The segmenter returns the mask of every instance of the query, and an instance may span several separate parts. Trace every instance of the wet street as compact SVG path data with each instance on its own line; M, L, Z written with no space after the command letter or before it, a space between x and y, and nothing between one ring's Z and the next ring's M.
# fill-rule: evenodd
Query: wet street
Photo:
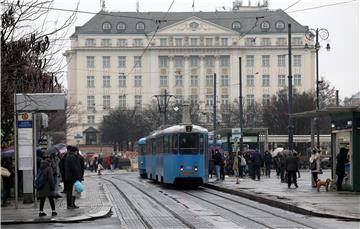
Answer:
M101 179L105 187L105 191L113 206L112 213L109 217L92 221L86 221L74 224L63 224L55 223L41 225L45 228L61 227L66 228L178 228L359 228L359 222L350 222L331 219L312 217L302 215L275 208L240 197L206 188L188 189L184 189L164 186L147 180L139 179L136 173L127 173L123 174L105 175L101 177L93 176L89 179ZM3 228L39 228L39 225L4 225Z

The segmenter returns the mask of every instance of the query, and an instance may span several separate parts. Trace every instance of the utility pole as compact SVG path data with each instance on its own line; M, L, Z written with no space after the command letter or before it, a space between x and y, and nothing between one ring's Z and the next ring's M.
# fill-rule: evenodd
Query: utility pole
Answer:
M153 96L157 99L159 111L161 119L161 125L166 125L167 121L166 113L167 111L168 99L170 99L170 97L175 97L172 95L168 94L167 89L165 89L164 94L157 95ZM162 103L164 104L163 109L162 107Z
M288 79L288 140L289 150L293 150L293 125L291 116L292 112L292 92L293 94L292 87L292 58L291 39L291 25L289 22L288 27L288 72L289 70Z
M214 102L213 107L213 133L214 131L213 139L214 137L213 142L215 147L216 143L216 137L215 133L216 129L216 73L214 73L214 82L213 80L214 86L214 93L213 104Z
M239 146L241 154L243 150L243 112L242 95L242 59L243 58L239 57L239 106L240 124L240 144Z

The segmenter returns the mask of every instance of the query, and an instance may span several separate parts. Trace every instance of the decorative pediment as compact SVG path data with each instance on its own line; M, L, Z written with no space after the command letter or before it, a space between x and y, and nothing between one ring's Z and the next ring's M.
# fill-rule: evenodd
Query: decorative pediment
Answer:
M237 32L224 27L213 23L209 21L204 20L194 16L189 18L161 29L156 33L159 35L164 35L173 34L180 35L182 34L203 35L207 33L210 34L238 34Z

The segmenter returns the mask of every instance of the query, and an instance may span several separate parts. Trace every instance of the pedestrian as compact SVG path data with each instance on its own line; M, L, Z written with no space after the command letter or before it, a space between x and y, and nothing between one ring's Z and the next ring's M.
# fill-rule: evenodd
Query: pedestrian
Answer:
M79 208L79 207L75 205L75 197L73 197L73 186L76 181L81 181L82 179L82 167L78 157L77 158L76 152L79 150L75 147L71 146L67 146L68 154L66 157L65 162L65 176L66 188L67 204L67 208L70 209Z
M59 163L60 165L60 159L57 154L58 153L52 153L51 155L50 153L50 158L51 166L53 170L54 179L55 187L55 198L60 198L62 197L60 193L59 186L60 188L60 168Z
M221 180L225 180L225 172L226 164L226 160L222 155L221 159L220 174L220 178Z
M239 171L239 175L242 179L245 175L246 173L246 161L242 153L243 152L239 152L239 159L240 161L239 162L240 164L239 169L240 167Z
M281 183L284 183L285 181L285 156L283 154L279 154L278 157L279 157L278 161L279 159L279 168Z
M285 169L287 173L287 177L288 187L289 189L291 186L292 180L296 188L298 188L297 181L296 173L298 169L298 161L296 155L296 153L289 153L289 154L286 158L285 165Z
M49 200L52 212L51 216L56 216L57 214L55 207L54 196L55 198L55 187L56 183L54 179L54 173L53 169L51 165L52 162L50 158L46 158L41 161L39 173L43 173L43 185L37 191L37 196L40 201L39 217L42 217L47 215L44 211L44 206L46 198L50 199Z
M244 157L246 161L247 173L249 177L252 177L254 172L253 170L253 166L252 155L251 151L247 151L244 153Z
M217 178L217 181L221 180L220 179L220 173L222 161L222 157L221 154L217 148L215 151L214 160L215 170Z
M236 184L239 184L239 171L240 163L241 159L239 157L239 153L238 151L234 157L233 161L232 170L234 171L234 175L236 178Z
M264 162L265 160L265 175L268 177L270 177L271 168L272 162L272 157L269 151L265 151Z
M60 154L60 158L59 167L60 171L61 179L63 183L63 191L60 192L62 193L66 193L67 187L66 188L65 175L65 161L68 154L67 152L63 154Z
M15 171L14 167L11 156L10 158L6 158L2 159L1 164L2 167L6 169L7 169L10 174L10 176L2 176L3 189L2 194L2 202L1 207L5 207L9 205L8 200L11 196L11 188L15 187L14 186L15 180Z
M314 148L312 151L312 154L310 158L309 159L310 164L310 168L312 175L313 187L317 187L317 183L318 175L320 172L320 154L318 149Z
M252 155L253 166L254 172L252 176L252 178L254 181L256 176L258 181L259 179L260 181L260 168L263 161L262 156L258 150L255 150L255 151Z
M343 147L339 149L341 150L340 151L336 158L337 160L336 168L337 182L337 189L338 191L342 191L342 186L343 180L345 173L345 163L348 163L348 149L347 149Z
M214 150L211 150L211 156L209 160L209 174L211 179L213 175L213 171L215 167L213 157L214 159Z
M294 155L297 160L298 166L297 172L298 176L298 178L302 177L300 175L300 158L297 153L297 152L294 151Z

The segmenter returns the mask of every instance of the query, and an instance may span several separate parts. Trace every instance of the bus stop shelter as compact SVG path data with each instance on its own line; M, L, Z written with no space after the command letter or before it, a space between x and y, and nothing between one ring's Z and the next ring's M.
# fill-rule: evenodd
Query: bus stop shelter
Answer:
M319 118L327 116L331 117L331 144L332 166L332 179L336 179L336 157L339 152L340 148L345 148L349 150L348 155L349 163L345 167L345 176L343 186L344 190L355 191L360 191L360 106L350 106L348 107L329 107L319 110L308 111L300 113L297 113L290 115L294 118Z

